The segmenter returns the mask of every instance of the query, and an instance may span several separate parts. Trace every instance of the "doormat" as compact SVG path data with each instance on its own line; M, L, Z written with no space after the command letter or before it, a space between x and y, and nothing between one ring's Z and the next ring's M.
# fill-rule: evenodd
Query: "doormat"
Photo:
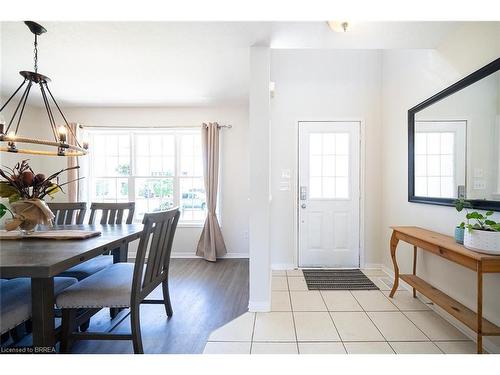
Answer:
M302 270L309 290L379 290L379 288L363 273L358 269L350 269L348 270L344 269L338 270L308 269L309 270Z

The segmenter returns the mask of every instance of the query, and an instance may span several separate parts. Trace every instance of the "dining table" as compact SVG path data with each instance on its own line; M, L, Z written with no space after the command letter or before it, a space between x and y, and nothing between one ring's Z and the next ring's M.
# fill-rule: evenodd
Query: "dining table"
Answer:
M33 339L33 347L35 352L55 352L56 336L54 305L55 301L54 290L54 277L74 266L100 255L111 252L115 263L127 261L129 243L140 238L143 228L143 224L119 224L117 225L72 225L54 226L49 230L99 231L100 235L84 239L38 239L25 235L19 239L0 239L0 278L11 278L26 277L31 279L31 288Z

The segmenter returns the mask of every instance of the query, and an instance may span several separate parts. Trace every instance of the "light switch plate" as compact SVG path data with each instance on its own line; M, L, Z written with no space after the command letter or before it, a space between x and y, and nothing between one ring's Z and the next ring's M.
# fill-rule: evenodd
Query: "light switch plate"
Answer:
M473 189L476 190L485 190L486 188L486 184L484 180L474 180Z
M291 177L291 173L290 169L281 169L281 178L284 179L290 179Z

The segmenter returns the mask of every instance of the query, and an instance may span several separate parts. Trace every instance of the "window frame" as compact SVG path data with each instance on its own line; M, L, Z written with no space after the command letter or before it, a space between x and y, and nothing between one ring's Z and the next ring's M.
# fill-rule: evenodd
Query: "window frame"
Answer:
M181 164L181 149L180 144L182 135L198 135L201 137L201 127L167 127L161 128L157 127L153 128L129 127L93 127L86 130L91 145L95 144L94 140L96 136L115 135L125 135L129 136L130 148L129 162L130 168L130 174L126 176L112 175L114 176L96 176L92 167L95 160L92 151L88 154L91 159L88 162L90 167L88 173L87 190L88 194L87 201L91 201L95 199L95 181L102 179L114 180L127 179L128 183L128 201L132 202L136 202L136 183L137 179L145 178L150 179L173 179L173 207L179 207L182 211L181 202L181 195L180 188L182 179L201 179L203 184L203 170L200 175L180 176ZM137 144L137 136L146 134L149 135L174 135L174 174L171 176L137 175L137 166L136 164L138 156L136 148ZM178 226L189 228L198 228L203 227L206 220L206 210L203 219L197 220L188 220L180 218ZM141 220L138 217L136 212L134 216L134 222L138 224ZM216 214L220 223L219 209L217 209ZM220 183L219 185L218 200L220 199Z
M455 200L460 198L457 193L459 185L466 188L467 184L466 168L467 164L467 120L432 120L427 119L415 121L415 145L414 162L415 168L414 172L415 190L415 196L420 197L426 197L442 199L451 199ZM448 133L453 135L454 141L454 146L452 154L444 154L440 152L439 154L431 154L427 152L424 154L417 153L417 134L423 134L427 135L432 133L440 134L440 135ZM438 176L430 176L427 172L425 176L417 176L417 165L416 158L423 155L429 157L430 155L439 156L441 161L442 155L451 155L453 158L453 174L450 176L445 176L440 173ZM417 195L417 190L416 186L418 177L424 177L428 179L429 177L439 177L440 179L444 177L453 177L453 193L458 195L453 197L429 195ZM427 181L427 190L428 188L428 180ZM441 181L440 186L441 189Z

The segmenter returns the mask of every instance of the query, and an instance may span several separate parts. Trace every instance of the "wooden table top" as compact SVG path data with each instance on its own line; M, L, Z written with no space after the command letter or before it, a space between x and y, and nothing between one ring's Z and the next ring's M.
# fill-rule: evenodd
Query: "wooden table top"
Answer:
M500 255L493 255L485 254L468 249L462 245L458 244L453 237L415 226L390 226L395 231L414 238L420 239L432 244L467 257L479 261L493 261L497 262L500 261Z
M12 278L17 277L52 277L73 266L95 257L107 250L112 250L123 242L129 242L140 237L143 229L143 224L125 224L121 225L82 225L58 226L54 228L67 229L97 230L102 232L101 236L80 240L27 239L19 240L0 240L0 277Z

